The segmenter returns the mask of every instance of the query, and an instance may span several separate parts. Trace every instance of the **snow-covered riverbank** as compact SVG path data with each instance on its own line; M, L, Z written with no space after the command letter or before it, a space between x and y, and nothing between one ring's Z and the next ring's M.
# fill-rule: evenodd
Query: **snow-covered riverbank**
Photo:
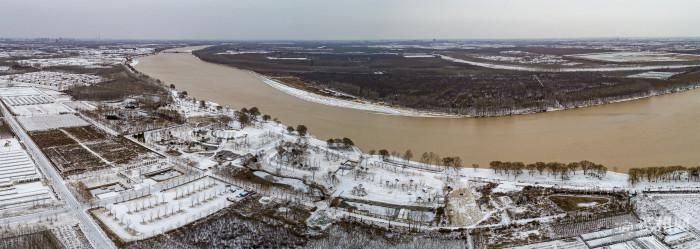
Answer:
M321 95L292 87L271 78L258 74L259 77L268 85L280 91L303 100L319 104L337 107L368 111L382 114L403 116L416 117L451 118L469 118L474 116L466 115L422 111L408 108L393 107L367 101L355 101L326 96ZM562 111L572 109L590 107L608 104L620 103L637 100L673 93L682 92L699 88L700 84L694 84L686 87L670 89L663 91L655 91L645 95L630 97L622 97L617 99L607 100L602 100L592 103L584 105L568 106L570 107L560 106L547 108L546 112ZM532 114L542 112L534 109L516 109L505 113L490 115L487 117L493 117Z
M609 67L591 67L569 68L545 68L532 66L510 65L489 63L472 61L456 58L444 55L437 55L442 59L452 62L465 64L487 68L494 69L534 72L602 72L625 71L659 70L668 69L680 69L700 66L696 64L662 65L642 66L631 66Z
M460 115L422 111L406 108L393 107L371 102L356 100L358 101L347 100L331 97L321 95L288 86L276 80L260 75L260 79L268 85L280 91L306 101L331 106L374 112L382 114L417 117L447 117L451 118L464 117L469 117L465 115Z

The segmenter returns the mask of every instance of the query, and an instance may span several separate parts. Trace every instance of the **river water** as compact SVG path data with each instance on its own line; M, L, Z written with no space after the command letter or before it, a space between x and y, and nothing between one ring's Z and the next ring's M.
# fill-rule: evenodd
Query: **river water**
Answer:
M349 137L365 151L383 148L400 152L411 149L418 158L422 152L431 151L443 156L460 156L465 165L477 163L484 167L492 160L533 162L538 161L559 161L564 162L588 160L604 164L613 170L625 172L627 168L663 165L680 165L691 166L700 165L700 90L691 91L616 104L571 110L509 117L487 118L423 118L387 115L358 110L327 106L302 100L279 91L269 86L253 73L226 66L203 62L189 53L162 53L138 59L137 69L151 76L176 85L178 89L188 91L189 95L237 108L257 106L263 112L277 118L289 125L305 124L310 133L324 140L331 137Z

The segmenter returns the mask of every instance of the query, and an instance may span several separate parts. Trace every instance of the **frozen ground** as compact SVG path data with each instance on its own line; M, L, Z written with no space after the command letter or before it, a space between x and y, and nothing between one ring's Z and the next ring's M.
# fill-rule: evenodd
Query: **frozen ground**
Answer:
M508 248L509 249L587 249L589 248L580 238L576 237L577 238L572 238L545 242L533 244L528 245Z
M30 131L38 131L61 128L87 126L91 124L76 115L70 114L64 114L62 115L54 115L32 116L21 116L17 117L18 122L23 126L25 130Z
M41 181L42 177L33 161L19 143L17 139L0 139L0 210L10 208L24 207L48 203L54 200L51 190Z
M97 210L94 214L118 236L125 241L140 240L161 234L185 225L214 213L233 203L226 198L237 198L237 194L227 188L225 183L208 177L203 177L198 180L184 184L168 190L163 190L141 198L114 204L108 204L106 208ZM243 190L234 189L238 192Z
M404 116L427 117L459 117L454 115L426 112L404 108L391 107L389 106L359 100L355 101L347 100L324 96L317 94L294 88L272 79L262 76L261 77L264 82L274 88L288 94L306 101L332 106L374 112L383 114Z
M105 79L99 76L84 74L77 74L60 72L44 71L37 72L0 76L0 80L6 80L16 86L24 86L44 88L61 91L76 86L82 86L94 84L104 81Z
M569 57L600 61L621 63L632 62L677 62L698 61L700 60L700 56L691 54L685 54L662 52L657 52L645 51L643 52L617 52L601 53L583 54L569 55Z
M664 69L678 69L683 68L698 67L698 64L686 64L664 65L638 66L625 66L603 67L589 67L567 68L545 68L534 66L507 65L501 64L489 63L473 61L455 58L443 55L438 55L441 59L453 62L494 69L534 72L602 72L625 71L657 70Z
M647 72L631 75L627 77L630 78L639 78L656 79L665 80L670 78L674 76L675 75L679 74L679 72L661 72L649 71L651 72Z
M665 209L672 214L697 230L700 230L700 211L698 208L700 205L700 194L671 194L667 195L659 195L655 196L656 202Z

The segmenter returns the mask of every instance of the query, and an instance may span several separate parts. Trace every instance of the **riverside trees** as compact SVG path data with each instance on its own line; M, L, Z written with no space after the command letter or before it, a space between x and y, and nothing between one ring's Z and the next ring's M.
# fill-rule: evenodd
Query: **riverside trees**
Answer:
M628 181L632 184L636 184L644 180L651 182L676 182L685 181L689 182L693 181L695 182L700 181L700 166L691 167L677 166L661 166L659 167L637 168L631 168L628 173L629 176Z
M326 141L327 145L329 148L338 149L348 149L352 148L353 145L354 147L354 142L349 138L346 137L342 138L330 138Z
M570 175L575 175L578 170L582 171L584 175L593 176L593 177L602 178L607 174L607 168L601 164L596 164L590 161L572 162L567 164L558 162L551 162L547 163L541 162L532 163L527 165L521 162L510 162L492 161L490 164L490 168L497 174L513 175L516 178L522 174L527 170L530 176L534 175L537 171L542 176L546 170L548 175L561 177L562 181L569 179Z

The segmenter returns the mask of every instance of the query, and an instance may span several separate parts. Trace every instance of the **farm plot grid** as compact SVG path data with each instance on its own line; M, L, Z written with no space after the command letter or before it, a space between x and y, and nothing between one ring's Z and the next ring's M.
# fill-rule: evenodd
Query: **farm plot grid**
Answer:
M138 145L124 138L118 137L109 137L102 132L91 126L85 126L34 132L29 133L31 137L54 164L63 176L68 176L107 168L120 165L134 163L140 161L158 157L157 155Z
M78 144L78 142L69 137L63 132L59 130L48 130L50 131L33 132L29 134L35 142L48 157L63 176L68 176L82 173L87 171L100 170L109 166L90 152Z

